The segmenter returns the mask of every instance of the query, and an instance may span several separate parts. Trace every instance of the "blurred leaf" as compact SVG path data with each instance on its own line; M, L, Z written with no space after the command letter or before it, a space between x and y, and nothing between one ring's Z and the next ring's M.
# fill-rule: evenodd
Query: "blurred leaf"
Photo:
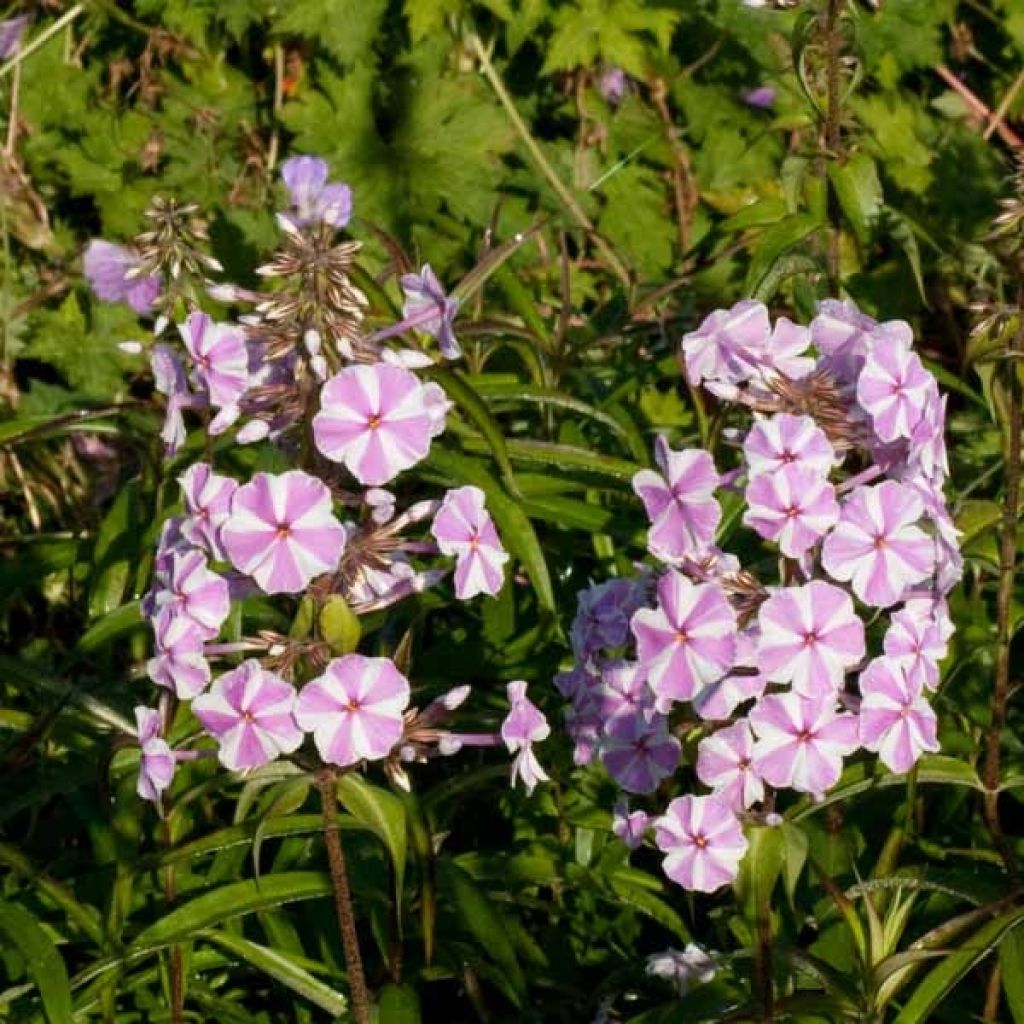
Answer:
M18 904L3 901L0 905L0 929L4 946L17 950L23 959L26 970L38 988L46 1020L51 1024L72 1024L73 1020L71 992L67 972L62 957L47 933L33 916Z
M362 630L359 618L351 609L343 596L335 594L327 598L320 610L319 617L320 633L330 648L332 655L343 656L357 651Z
M380 990L378 1012L378 1024L420 1024L421 1019L419 999L416 990L406 985L387 984Z

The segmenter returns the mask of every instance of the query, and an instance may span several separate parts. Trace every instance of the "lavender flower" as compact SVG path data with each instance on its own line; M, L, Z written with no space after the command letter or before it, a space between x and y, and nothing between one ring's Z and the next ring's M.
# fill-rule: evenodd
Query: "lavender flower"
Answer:
M0 60L4 60L14 55L20 47L22 36L31 19L28 15L22 15L0 22Z
M138 314L150 313L161 290L161 277L155 274L141 275L137 273L140 264L137 256L128 248L97 239L89 243L83 254L83 270L95 295L104 301L124 303Z
M281 168L281 175L289 194L292 207L285 216L297 227L321 224L340 229L349 223L352 213L352 192L348 185L337 183L328 183L328 166L325 160L310 156L297 156L285 161Z

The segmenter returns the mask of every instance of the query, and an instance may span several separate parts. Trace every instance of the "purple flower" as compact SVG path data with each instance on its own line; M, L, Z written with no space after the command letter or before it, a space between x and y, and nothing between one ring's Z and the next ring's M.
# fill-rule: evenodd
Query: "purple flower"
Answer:
M264 669L256 659L249 659L237 668L219 677L208 692L197 697L192 704L192 711L205 730L219 742L218 758L231 771L242 771L255 768L275 760L281 753L293 753L302 743L303 733L296 723L293 713L296 695L294 688L282 678Z
M711 546L721 518L721 509L713 494L721 482L710 454L700 449L672 450L660 435L655 444L655 459L661 471L642 470L633 477L632 487L642 501L652 525L648 533L648 545L650 552L663 561L675 561L687 556L700 556Z
M733 664L736 647L736 616L722 590L715 584L694 584L679 572L669 569L658 582L658 603L656 609L642 609L633 616L631 627L637 641L638 661L647 673L648 682L656 696L659 710L667 711L675 701L692 700L703 688L721 678Z
M204 549L215 559L224 560L226 556L220 543L220 528L229 516L231 501L238 486L236 480L215 474L207 463L196 463L189 467L179 479L179 483L182 488L187 515L181 526L182 535L188 542Z
M656 845L666 854L662 868L669 878L689 890L710 893L730 883L737 875L739 863L746 852L748 844L734 812L727 802L716 795L702 796L687 795L672 800L664 815L654 820Z
M624 798L617 801L613 813L612 832L631 850L635 850L641 846L646 832L650 826L651 818L647 813L641 810L630 811L628 801Z
M509 560L485 505L485 494L476 486L464 486L447 492L431 526L431 532L443 554L456 557L455 584L456 596L461 600L467 600L481 593L496 595L504 583L504 565Z
M160 435L166 446L168 455L174 455L184 443L186 438L186 429L182 411L193 403L193 398L189 390L184 366L179 356L165 344L155 344L151 352L151 366L157 391L167 397L165 421Z
M221 542L234 568L253 577L266 594L297 593L305 589L312 579L337 567L345 541L345 530L333 515L331 493L323 482L300 470L293 470L279 475L257 473L251 482L238 488L232 500L230 515L221 528Z
M521 779L528 793L532 794L537 783L549 779L532 751L533 744L545 740L550 734L550 728L544 715L526 696L527 684L521 680L507 684L507 693L510 709L501 726L500 734L509 752L515 755L511 771L511 777L513 786L517 778Z
M870 347L857 382L857 398L860 404L870 415L875 432L882 441L891 442L901 438L911 438L917 425L923 416L929 395L935 387L934 378L924 368L918 355L905 348L882 341Z
M623 646L628 641L630 618L643 602L643 586L634 580L618 578L592 585L577 594L577 610L570 631L570 640L574 655L578 661L585 662L600 651Z
M654 708L654 696L646 680L646 673L638 663L619 659L602 665L599 679L596 685L592 685L586 697L592 702L602 721L606 723L621 715L634 715L641 712L646 719Z
M403 320L407 327L415 327L437 339L442 357L449 360L459 359L462 353L454 333L453 323L459 307L459 299L447 296L429 264L424 264L419 273L404 274L399 281L405 298L403 309Z
M188 315L184 324L178 325L178 329L187 350L195 363L198 379L209 395L210 403L217 408L234 408L244 394L249 382L248 366L249 360L244 331L236 326L214 323L209 316L201 312L193 312Z
M796 324L785 317L779 317L776 322L764 356L765 367L762 372L767 376L771 376L771 371L792 380L802 379L815 368L815 359L805 354L810 346L811 340L809 328Z
M766 473L773 473L787 465L796 465L816 473L823 478L828 476L835 462L835 453L825 434L810 416L781 413L758 421L752 427L743 444L744 454L751 477Z
M742 720L716 731L699 743L696 770L698 778L731 806L737 813L764 799L763 782L752 767L754 738L747 720Z
M825 300L819 304L818 314L810 324L812 341L823 357L821 365L843 383L853 384L856 380L871 342L871 334L879 325L874 319L861 312L854 303L847 301Z
M758 618L760 636L757 665L769 680L782 683L790 682L797 693L807 697L825 696L832 698L843 683L845 673L863 659L865 652L865 631L863 623L855 613L852 600L845 591L822 581L813 581L805 585L778 590L760 606Z
M330 661L322 676L306 685L300 692L295 713L299 725L308 732L312 732L317 749L325 762L344 767L366 760L379 760L388 756L401 739L404 728L404 712L410 700L410 684L390 659L352 654Z
M600 94L611 107L617 107L622 101L627 90L628 78L623 68L615 66L609 66L602 70L597 81L597 87Z
M196 550L183 553L175 551L170 558L170 566L165 575L158 572L154 603L155 612L167 616L183 616L196 624L208 639L216 636L228 615L230 604L227 581L209 569L206 555Z
M670 948L661 953L648 956L645 970L648 975L665 979L672 982L680 998L686 994L694 982L707 983L713 979L717 971L716 961L710 954L692 942L687 944L683 952Z
M742 98L744 103L752 108L764 110L769 110L774 106L777 96L777 91L775 87L770 85L763 85L742 94Z
M606 725L600 747L600 758L605 768L624 790L633 793L649 793L654 791L662 780L671 775L679 764L681 749L679 741L668 732L665 716L656 715L650 720L641 712L616 714Z
M161 282L159 275L138 276L133 273L139 266L138 258L130 249L95 238L90 242L83 253L83 270L95 295L104 301L124 303L137 313L144 314L151 310L160 292Z
M337 183L328 183L328 165L323 159L310 156L297 156L285 161L281 168L281 176L289 193L291 208L288 218L299 227L320 223L336 228L347 226L352 214L352 192L348 185Z
M916 524L925 511L919 496L908 486L892 481L886 481L878 485L858 487L844 503L839 523L825 540L822 550L822 565L834 579L850 582L856 595L867 604L886 607L896 603L907 589L931 575L934 565L934 543Z
M718 310L710 314L702 323L697 330L684 335L682 345L688 379L695 386L705 383L719 397L732 397L735 393L735 385L746 381L757 374L765 359L767 346L772 331L767 309L762 303L751 300L743 300L728 310Z
M859 717L859 740L864 747L877 753L884 764L896 773L907 773L924 751L935 752L939 750L936 715L923 694L921 680L913 678L909 663L900 658L882 657L873 660L860 676L859 684L862 695Z
M909 457L911 471L919 473L928 481L939 483L949 475L948 456L944 437L947 397L939 394L937 386L933 380L927 392L921 416L912 430Z
M168 744L161 736L162 720L158 711L144 707L135 707L135 715L138 741L141 748L141 756L137 786L137 793L143 799L158 803L162 794L171 784L175 769L175 756Z
M210 667L203 653L205 634L201 627L184 615L160 614L154 622L157 654L147 662L147 673L153 682L172 691L182 700L192 699L205 689L211 678Z
M418 463L428 454L433 437L443 430L443 414L438 422L437 411L430 408L431 396L428 388L409 370L386 363L350 365L326 382L321 393L321 410L313 419L313 430L316 447L330 460L344 464L361 484L377 486L389 482L400 472Z
M942 636L940 625L929 615L916 614L914 610L906 608L893 614L883 641L883 649L887 656L901 660L911 680L933 690L937 687L939 680L939 661L946 655L947 645Z
M773 473L763 473L754 477L747 486L745 495L748 506L742 520L764 538L777 542L783 554L791 558L799 558L819 541L835 524L839 517L839 505L835 498L835 488L820 476L813 468L789 463Z
M788 787L820 797L839 780L842 770L843 758L858 748L858 724L855 716L837 712L835 695L829 694L809 699L794 693L769 695L762 698L750 713L749 720L757 739L753 752L753 768L765 782L778 788Z

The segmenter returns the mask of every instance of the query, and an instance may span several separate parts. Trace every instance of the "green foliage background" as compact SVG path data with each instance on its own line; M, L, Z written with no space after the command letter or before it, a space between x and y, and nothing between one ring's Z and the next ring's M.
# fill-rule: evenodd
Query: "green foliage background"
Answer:
M472 680L482 725L494 725L506 679L527 678L555 722L561 705L549 682L563 657L577 589L642 557L644 526L628 487L659 429L679 443L709 443L719 426L677 375L677 338L711 309L754 294L782 313L808 318L834 278L867 312L913 322L922 352L951 394L952 496L969 568L952 605L959 629L938 700L944 749L907 784L854 764L827 805L787 805L782 829L761 832L735 898L694 900L663 881L651 851L628 857L609 832L614 789L599 769L576 770L561 738L544 751L556 782L531 800L508 792L503 768L483 757L424 771L406 796L375 779L349 780L340 796L366 955L382 1021L592 1021L601 1008L633 1023L765 1019L754 952L768 922L779 1020L1024 1020L1022 902L991 829L979 763L992 708L998 539L1013 366L1001 357L1015 314L972 338L973 302L1014 302L1021 285L984 239L1010 183L1024 42L1024 12L1018 0L898 0L845 6L840 151L823 150L822 44L813 12L752 10L735 0L90 0L15 5L35 17L28 44L66 22L23 60L0 65L0 110L11 129L0 167L3 264L0 417L0 1020L168 1021L172 971L184 970L189 1019L256 1022L345 1020L344 974L308 780L268 775L238 785L198 764L186 771L164 824L134 798L133 755L117 739L145 689L146 636L138 612L158 524L177 499L156 436L159 421L144 361L117 346L148 329L122 308L95 303L81 277L80 252L88 239L130 240L154 195L194 201L210 219L213 252L242 285L275 242L276 170L289 153L317 153L353 188L367 266L392 298L397 263L428 261L452 285L516 233L529 234L462 309L468 361L449 437L423 470L423 479L484 485L518 565L521 586L462 613L427 595L392 631L417 630L413 676L428 692ZM718 979L682 1000L643 972L643 955L692 940L728 953ZM1002 744L999 813L1010 847L1021 853L1022 719L1012 700ZM628 75L621 103L601 95L601 74L616 67ZM778 94L770 111L750 106L744 95L765 84ZM289 625L268 605L250 611L275 629ZM1024 618L1024 586L1016 582L1012 633ZM1024 657L1019 642L1010 658L1016 683Z

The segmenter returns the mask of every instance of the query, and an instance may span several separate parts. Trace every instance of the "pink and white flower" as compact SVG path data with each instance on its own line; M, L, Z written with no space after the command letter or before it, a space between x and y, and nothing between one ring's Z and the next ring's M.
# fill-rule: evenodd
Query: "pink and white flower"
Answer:
M699 743L696 770L698 778L731 806L737 812L747 809L764 798L764 787L762 781L752 766L754 738L747 720L741 720L711 734Z
M697 330L684 335L682 345L687 375L693 385L711 385L710 390L719 390L728 398L735 390L735 385L746 381L756 374L765 360L766 349L772 329L767 309L762 303L752 300L743 300L728 310L717 310L706 317Z
M192 312L178 329L187 350L195 363L197 377L209 395L210 402L215 408L235 407L247 388L249 379L248 369L249 357L243 329L232 325L215 323L206 313Z
M219 677L207 693L196 697L192 704L192 711L205 730L219 742L218 758L230 771L243 771L259 767L276 759L281 753L293 753L302 744L303 734L294 717L296 690L281 677L263 668L257 659L249 659L237 668Z
M183 552L176 550L170 554L170 564L166 573L158 572L153 604L156 614L184 616L196 624L208 638L215 637L230 611L230 599L227 581L209 569L206 556L197 550Z
M875 485L858 487L844 503L839 523L825 540L822 551L822 565L834 579L850 582L855 594L868 605L886 607L896 603L907 589L931 575L934 565L934 543L916 524L925 511L922 499L908 486L892 480Z
M761 672L771 681L792 684L795 691L805 697L834 696L843 683L845 673L863 659L865 652L865 627L855 611L852 600L845 591L822 581L813 581L802 586L779 589L760 606L758 617L760 631L758 662Z
M668 732L666 719L658 714L649 719L641 712L618 714L606 723L600 747L600 757L603 765L624 790L633 793L649 793L654 791L662 780L672 774L679 764L681 749L679 741Z
M641 810L630 811L628 801L624 797L615 803L613 812L612 833L631 850L637 849L642 845L645 834L650 826L651 818L647 813Z
M456 596L461 600L467 600L481 593L496 595L504 583L504 565L510 558L502 545L492 520L486 508L484 491L474 486L464 486L447 492L431 526L431 532L443 554L456 557L455 584Z
M886 656L874 659L860 676L859 684L862 695L859 717L859 739L864 748L878 753L880 759L892 771L902 774L910 770L924 752L938 752L936 715L924 695L920 679L913 676L911 665L906 659Z
M361 484L376 486L386 484L400 472L420 462L428 454L433 437L443 431L447 401L437 395L436 385L424 385L414 373L400 366L381 362L348 366L325 383L321 393L321 410L313 419L313 430L316 446L330 460L344 464Z
M730 674L705 688L693 701L694 710L705 721L723 721L731 717L738 706L749 700L759 698L769 682L758 667L759 631L755 622L738 633L736 651L733 669Z
M637 658L647 675L648 683L655 694L659 711L667 711L675 701L691 700L708 685L721 678L733 664L736 648L736 615L718 584L695 584L675 570L669 569L658 582L658 603L655 609L641 609L633 616L631 627L637 642Z
M205 550L213 558L222 560L226 557L220 542L219 534L220 528L229 516L231 501L238 486L236 480L216 474L207 463L196 463L189 467L179 479L179 483L182 488L187 515L181 526L182 535L190 543Z
M924 369L919 356L903 346L890 344L884 340L870 346L861 372L857 381L857 398L861 406L870 414L875 433L884 442L891 442L901 438L911 438L924 413L929 393L934 387L934 377Z
M656 845L666 854L662 868L668 877L688 890L710 893L732 882L737 875L739 863L747 851L748 844L736 815L726 800L714 794L707 796L684 796L672 800L665 813L654 821Z
M833 486L813 469L790 463L771 473L762 473L752 478L747 486L745 494L748 507L742 521L764 538L777 542L783 554L791 558L799 558L815 545L838 521L840 511Z
M825 433L810 416L779 413L770 417L757 420L749 432L743 444L744 454L751 478L768 473L773 473L789 465L796 465L813 472L822 478L827 477L836 462L836 454Z
M652 525L648 534L648 546L653 555L664 561L674 561L689 556L699 556L711 547L721 518L721 509L713 494L721 482L710 454L700 449L672 450L660 435L655 444L655 459L661 471L642 470L633 477L633 489L643 502Z
M933 691L939 685L939 661L946 655L947 645L942 636L940 625L931 616L916 614L914 610L905 608L893 614L883 641L883 648L886 655L903 661L910 679Z
M238 488L232 500L230 515L221 527L220 539L229 559L236 569L253 577L267 594L302 592L312 579L337 567L345 541L345 530L333 515L331 493L323 482L299 469L277 475L257 473L250 482Z
M204 655L205 632L199 625L186 616L167 613L158 615L154 623L157 654L147 662L147 673L153 682L175 693L181 700L191 700L205 689L211 678L210 666Z
M324 761L344 767L366 760L379 760L388 756L402 738L404 727L404 712L409 703L410 689L408 681L390 659L352 654L330 661L322 676L303 687L297 701L295 715L300 728L313 733L315 745Z
M762 372L768 377L779 375L792 380L802 379L815 368L815 359L805 354L812 343L809 328L794 323L784 316L777 319L764 354L765 367Z
M142 799L158 803L163 793L170 785L174 775L176 760L173 752L162 736L162 718L158 711L141 706L135 708L137 738L141 749L141 755L137 785L137 793Z
M521 680L507 684L507 693L510 709L501 726L500 735L510 753L515 754L510 772L513 786L517 778L521 780L528 793L532 794L537 783L549 779L533 752L533 745L546 739L550 734L550 728L543 713L526 696L527 684Z
M777 788L788 787L820 797L837 782L842 772L843 758L858 749L858 722L855 716L837 711L836 697L830 694L809 698L793 693L767 695L750 711L749 720L757 739L753 751L753 769L764 781Z
M717 963L713 956L691 941L682 952L671 948L647 958L645 972L650 976L659 977L672 982L680 998L687 994L694 982L705 983L712 981L717 971Z

